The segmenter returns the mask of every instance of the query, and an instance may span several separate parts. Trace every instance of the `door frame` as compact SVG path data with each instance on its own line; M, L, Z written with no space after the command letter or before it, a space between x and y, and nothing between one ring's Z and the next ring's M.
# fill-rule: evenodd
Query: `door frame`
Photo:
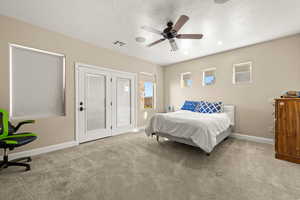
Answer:
M101 67L94 65L87 64L78 62L75 62L75 113L75 139L78 144L79 144L79 116L78 108L79 102L78 96L79 92L79 86L78 88L79 82L79 70L83 68L88 69L90 69L102 71L106 71L110 73L118 73L120 74L132 76L134 80L134 86L133 93L132 95L134 100L133 101L133 118L132 125L133 123L133 128L128 130L123 130L121 131L119 130L112 132L112 136L124 133L129 131L133 131L137 126L137 121L138 111L137 107L138 103L138 95L137 97L138 92L137 73L128 72L111 69L109 68Z

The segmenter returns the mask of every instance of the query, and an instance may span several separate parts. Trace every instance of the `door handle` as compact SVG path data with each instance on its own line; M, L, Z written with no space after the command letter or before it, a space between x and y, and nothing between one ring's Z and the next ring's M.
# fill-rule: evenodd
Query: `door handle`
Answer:
M82 111L84 110L83 106L83 102L81 100L80 105L80 106L79 110Z

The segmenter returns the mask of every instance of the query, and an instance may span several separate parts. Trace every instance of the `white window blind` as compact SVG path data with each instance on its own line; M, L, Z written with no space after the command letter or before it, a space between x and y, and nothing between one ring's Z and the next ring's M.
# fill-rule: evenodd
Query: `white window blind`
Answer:
M64 93L65 87L65 59L64 55L44 51L17 45L10 45L10 114L14 119L29 118L36 118L54 116L60 116L65 115L65 97Z
M184 72L186 73L181 73L181 88L185 88L193 86L192 85L191 72Z
M245 83L251 83L252 81L252 62L247 62L245 63L235 64L233 68L233 82L234 84Z

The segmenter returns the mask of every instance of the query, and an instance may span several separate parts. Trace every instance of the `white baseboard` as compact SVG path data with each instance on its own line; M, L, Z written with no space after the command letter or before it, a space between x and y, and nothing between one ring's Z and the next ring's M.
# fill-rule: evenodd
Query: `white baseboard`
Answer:
M238 139L251 141L261 143L272 144L273 146L274 142L274 139L261 137L247 135L236 133L232 133L230 136L230 137Z
M15 159L23 157L31 156L35 156L38 155L55 151L71 147L79 145L77 141L69 141L71 142L67 142L59 144L47 146L45 147L37 148L30 150L13 153L9 154L9 158L11 159Z
M146 130L145 129L145 127L143 125L142 127L138 127L131 130L133 132L138 132Z
M140 131L144 131L146 127L144 126L136 128Z
M71 147L76 146L79 144L77 141L71 141L69 142L62 143L60 144L52 145L44 147L34 149L20 152L9 154L10 159L14 159L29 156L34 156L59 150ZM274 144L274 140L273 139L260 137L247 135L236 133L232 133L230 136L230 137L238 139L245 140L262 143L270 144ZM144 127L137 127L137 128L133 130L140 131L142 131L146 128Z

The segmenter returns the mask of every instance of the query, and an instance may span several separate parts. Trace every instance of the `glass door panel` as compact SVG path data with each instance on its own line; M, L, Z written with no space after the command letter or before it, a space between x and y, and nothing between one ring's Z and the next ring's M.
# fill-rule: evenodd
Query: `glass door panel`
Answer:
M106 77L102 75L98 75L88 74L86 77L87 81L86 108L87 114L86 112L87 118L87 131L91 131L101 129L105 129L106 127Z
M126 126L130 126L131 122L131 80L129 79L121 78L117 78L117 84L116 82L117 88L117 110L117 128L123 127Z

